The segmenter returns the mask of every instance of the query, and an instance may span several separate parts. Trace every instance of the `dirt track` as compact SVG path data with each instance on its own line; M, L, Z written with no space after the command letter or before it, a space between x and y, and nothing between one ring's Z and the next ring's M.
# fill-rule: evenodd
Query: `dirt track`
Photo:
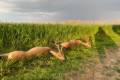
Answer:
M75 72L71 73L65 77L68 77L64 80L120 80L120 48L116 49L106 49L105 52L105 56L103 60L103 62L100 62L98 58L96 58L88 63L87 66L85 70L86 70L84 74L81 75L79 72ZM97 59L97 63L96 61Z

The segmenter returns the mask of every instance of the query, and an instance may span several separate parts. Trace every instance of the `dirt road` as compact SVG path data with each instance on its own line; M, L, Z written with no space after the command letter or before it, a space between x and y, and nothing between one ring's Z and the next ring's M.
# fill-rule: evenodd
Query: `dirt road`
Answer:
M94 60L87 62L89 63L85 66L87 66L85 70L85 73L81 75L79 72L74 72L69 75L70 76L65 76L68 77L64 80L120 80L120 48L116 49L106 49L105 52L105 56L102 61L104 62L100 62L99 58L95 58Z

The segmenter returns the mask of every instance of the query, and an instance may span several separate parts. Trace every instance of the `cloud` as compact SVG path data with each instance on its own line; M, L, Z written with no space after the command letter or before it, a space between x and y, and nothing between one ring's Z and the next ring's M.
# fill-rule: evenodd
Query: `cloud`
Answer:
M34 1L30 0L31 1L25 0L27 1L17 1L13 2L17 5L17 8L12 11L17 12L24 12L22 13L27 12L29 13L34 12L48 12L46 13L50 12L48 13L54 12L52 13L57 12L59 15L59 17L56 17L56 20L60 19L59 20L74 19L94 19L96 16L95 12L96 13L95 11L94 13L95 8L95 4L94 1L78 0L54 0L50 1L52 0L38 0Z
M87 20L97 20L102 19L106 20L111 19L116 19L120 18L119 14L120 10L120 1L118 0L1 0L0 3L0 17L1 15L0 19L5 19L1 17L3 17L7 18L7 19L15 21L16 20L24 20L28 19L33 20L42 20L44 21L49 20L53 21L74 19ZM2 14L2 13L6 13L7 14ZM11 18L12 15L12 20Z
M0 6L1 7L0 9L0 13L1 11L0 16L1 16L0 19L6 21L39 21L44 20L42 21L54 20L55 18L60 13L53 11L49 11L51 12L47 11L41 10L38 8L35 9L34 6L38 5L37 2L43 2L48 0L42 0L44 1L40 0L42 1L36 0L24 0L26 1L22 0L17 0L19 1L13 0L2 0L1 2L0 0L0 4L3 6Z
M13 10L11 9L14 8L14 5L1 1L0 2L0 13L7 13Z

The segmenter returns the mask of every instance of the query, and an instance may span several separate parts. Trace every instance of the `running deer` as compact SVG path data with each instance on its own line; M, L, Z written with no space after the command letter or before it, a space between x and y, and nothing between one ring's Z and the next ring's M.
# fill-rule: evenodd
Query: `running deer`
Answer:
M30 58L37 57L41 55L49 54L50 53L56 58L60 60L65 60L64 55L63 53L59 51L59 52L56 51L48 47L35 47L31 49L25 52L26 51L14 51L9 53L3 54L0 55L0 57L7 57L7 60L21 60Z

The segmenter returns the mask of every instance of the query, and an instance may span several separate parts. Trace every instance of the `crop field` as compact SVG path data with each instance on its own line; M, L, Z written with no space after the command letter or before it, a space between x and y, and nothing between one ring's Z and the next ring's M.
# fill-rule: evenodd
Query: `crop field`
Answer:
M64 52L65 56L65 61L60 61L55 58L51 55L48 55L42 56L28 60L20 61L6 61L4 58L0 59L0 80L81 80L89 80L87 79L81 79L82 76L89 67L93 66L93 67L100 62L101 62L105 55L105 49L114 49L118 48L118 47L120 43L120 26L118 25L108 25L100 26L102 25L84 24L73 25L71 24L21 24L23 23L18 24L4 23L0 23L0 54L6 53L17 50L21 50L26 51L31 48L36 46L45 47L43 46L55 47L54 41L55 42L62 42L67 41L73 39L81 39L85 37L86 36L91 36L91 40L92 48L85 48L84 46L80 45L67 50ZM118 66L114 69L119 73L120 73L120 66L116 65ZM116 80L118 79L119 80L120 78L116 76ZM78 78L80 79L75 79Z

